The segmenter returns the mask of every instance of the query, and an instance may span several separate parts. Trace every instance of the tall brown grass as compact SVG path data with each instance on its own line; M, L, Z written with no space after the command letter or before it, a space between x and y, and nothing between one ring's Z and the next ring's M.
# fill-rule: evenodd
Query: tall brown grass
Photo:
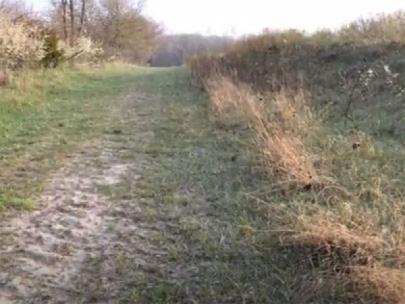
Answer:
M304 104L303 94L295 96L295 101L301 102L292 102L286 92L282 92L273 97L273 115L267 110L265 105L259 96L253 92L251 88L245 84L232 82L232 80L221 76L217 76L207 80L206 87L211 97L211 101L214 109L221 115L232 112L237 112L253 131L255 141L260 150L267 169L273 173L277 172L291 186L305 188L309 188L319 182L318 174L313 164L313 159L308 151L306 151L304 145L294 129L296 126L292 124L292 120L296 118L299 112L298 108ZM299 120L300 123L306 124L307 122Z
M356 283L365 290L374 289L378 298L381 303L404 303L405 295L405 272L397 269L380 266L376 266L372 268L368 267L359 267L353 269L353 276Z

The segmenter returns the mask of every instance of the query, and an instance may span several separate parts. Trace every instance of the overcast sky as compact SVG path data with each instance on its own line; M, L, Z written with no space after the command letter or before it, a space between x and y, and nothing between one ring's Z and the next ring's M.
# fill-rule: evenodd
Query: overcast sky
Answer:
M335 28L360 17L366 17L384 12L388 13L401 9L405 9L405 0L284 0L147 0L145 14L162 24L168 33L180 33L225 34L240 35L260 32L263 28L275 29L296 28L311 31L322 28ZM25 0L39 10L50 0Z

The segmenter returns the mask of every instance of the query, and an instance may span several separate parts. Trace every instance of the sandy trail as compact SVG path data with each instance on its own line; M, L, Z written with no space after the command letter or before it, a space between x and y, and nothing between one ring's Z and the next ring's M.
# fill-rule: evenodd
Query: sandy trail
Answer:
M123 289L127 285L125 273L130 262L131 267L148 267L154 263L147 261L152 256L162 256L157 249L151 247L146 240L155 228L146 226L139 221L141 210L133 203L124 203L114 204L105 196L101 194L100 187L115 186L129 171L134 184L142 169L142 159L135 167L133 163L123 163L117 156L123 145L104 138L102 141L84 146L72 156L65 166L51 176L41 197L36 211L17 215L7 215L0 222L0 304L19 303L118 303ZM134 104L134 97L128 96L125 101ZM127 117L135 121L126 108Z
M94 166L94 156L88 152L76 155L71 163L54 174L39 202L44 207L39 210L25 215L1 222L0 227L2 241L1 246L1 259L3 271L0 276L0 303L36 302L55 299L55 302L65 303L76 292L73 279L83 267L84 262L93 255L98 254L100 249L105 249L109 236L106 232L109 222L112 209L107 200L97 193L97 185L116 183L127 168L121 164L112 164L106 171ZM106 164L110 161L108 158L101 156Z

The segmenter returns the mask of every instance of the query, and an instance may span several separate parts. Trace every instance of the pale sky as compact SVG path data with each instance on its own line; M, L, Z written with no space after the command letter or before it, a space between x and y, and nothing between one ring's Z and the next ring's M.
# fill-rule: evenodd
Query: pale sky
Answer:
M271 0L147 0L145 14L163 25L168 33L189 33L241 35L261 32L264 28L275 29L297 28L308 31L324 28L335 28L361 17L367 17L383 12L388 13L401 9L405 9L405 0ZM41 9L48 0L25 0L33 4L35 8Z

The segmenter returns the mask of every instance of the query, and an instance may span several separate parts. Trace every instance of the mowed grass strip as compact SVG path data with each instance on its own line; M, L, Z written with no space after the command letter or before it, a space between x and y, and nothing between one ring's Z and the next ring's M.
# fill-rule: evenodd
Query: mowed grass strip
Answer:
M148 237L138 244L141 248L144 242L157 250L158 254L151 251L126 256L126 268L120 275L121 279L131 281L131 287L121 291L124 303L290 303L294 293L295 272L287 271L288 258L274 254L269 231L270 225L268 216L272 205L257 200L258 192L269 189L271 185L255 151L251 147L248 130L244 128L234 129L212 123L206 94L191 85L189 74L182 68L152 69L140 76L134 85L137 91L142 92L148 101L136 108L136 112L142 119L130 119L124 127L123 134L130 135L135 142L124 141L125 153L121 155L123 162L130 162L143 166L141 171L129 170L119 184L101 189L114 203L133 206L134 220L139 227L149 227ZM146 263L139 265L139 257Z

